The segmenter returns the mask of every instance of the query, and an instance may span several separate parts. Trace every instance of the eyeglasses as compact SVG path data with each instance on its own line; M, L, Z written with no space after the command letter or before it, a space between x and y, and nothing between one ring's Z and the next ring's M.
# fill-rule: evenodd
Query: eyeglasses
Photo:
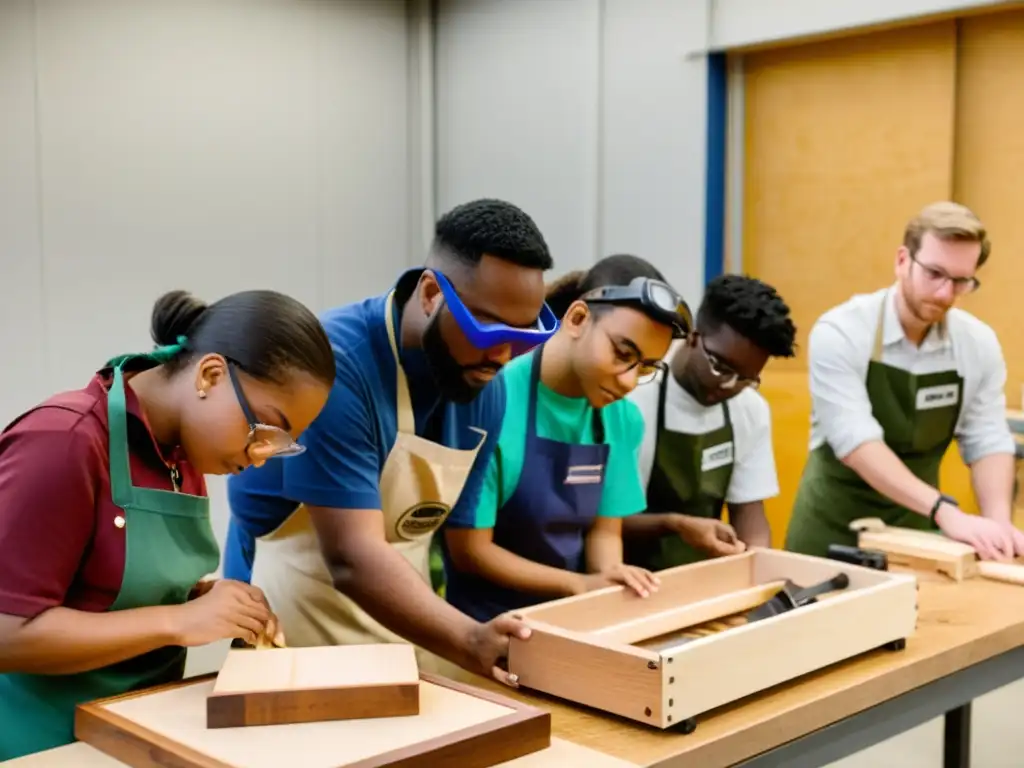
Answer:
M949 281L953 284L953 292L957 295L964 295L977 290L980 286L980 281L974 277L954 277L935 267L918 261L915 255L910 255L912 263L920 267L925 279L926 284L929 290L934 291L942 290Z
M650 278L636 277L626 286L604 286L586 293L581 299L588 303L603 303L623 305L635 304L655 319L672 326L674 338L684 338L692 328L693 323L691 310L681 296L665 282Z
M270 448L269 455L262 455L261 458L284 458L298 455L306 451L305 446L298 444L287 431L277 426L267 425L257 421L237 375L238 365L230 360L228 366L229 376L242 411L248 423L249 431L246 453L257 446Z
M655 379L659 371L667 371L667 364L662 360L643 359L636 351L628 348L609 334L603 327L602 331L610 343L617 363L616 374L621 375L639 367L637 379L637 385L649 383Z
M548 305L544 303L534 326L530 328L520 328L498 322L490 323L482 323L475 318L465 305L455 289L445 275L436 270L431 270L441 290L449 310L461 330L471 344L478 349L487 349L508 344L512 347L513 355L520 355L547 341L558 329L560 322Z
M758 389L761 383L759 377L743 377L726 363L722 362L718 356L707 350L703 336L699 336L700 347L712 374L719 380L718 385L723 389L743 388L748 387Z

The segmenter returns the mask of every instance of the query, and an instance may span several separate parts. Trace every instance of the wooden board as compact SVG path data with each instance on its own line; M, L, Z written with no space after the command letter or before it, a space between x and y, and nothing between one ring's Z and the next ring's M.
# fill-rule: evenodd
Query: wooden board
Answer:
M419 711L419 673L414 647L398 643L229 651L207 701L207 727L214 728L273 725L375 717L379 718L416 715Z
M858 530L858 543L860 547L885 552L891 563L941 573L958 582L975 576L1024 586L1024 564L980 561L974 548L964 543L953 540L940 533L888 526L876 518L867 518L851 522L851 528Z
M663 729L670 728L706 712L851 657L905 639L914 633L917 614L915 576L894 574L789 552L755 549L742 554L660 571L661 589L649 598L639 598L624 587L611 587L579 596L555 600L520 611L533 630L529 641L511 640L508 667L522 686ZM753 595L762 603L785 578L804 588L833 578L839 571L848 574L850 586L811 605L752 623L734 618L736 608L726 609L738 594L741 608L749 607ZM706 633L692 623L677 625L699 636L670 638L667 617L674 616L685 622L699 616L719 631ZM654 637L654 647L639 647Z
M75 737L135 768L283 768L487 768L550 747L550 714L539 709L493 693L425 673L421 675L419 716L399 718L381 718L228 729L207 729L205 722L205 702L214 685L213 675L83 705L76 712Z

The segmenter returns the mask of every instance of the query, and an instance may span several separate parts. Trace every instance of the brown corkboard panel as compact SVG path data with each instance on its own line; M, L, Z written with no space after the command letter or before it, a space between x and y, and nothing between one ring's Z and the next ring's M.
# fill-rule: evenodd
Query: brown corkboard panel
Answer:
M1024 290L1024 193L1020 180L1024 177L1024 27L1024 10L968 18L960 21L956 120L955 125L956 145L954 173L954 195L957 200L972 208L987 226L992 244L992 256L978 273L983 287L958 304L992 326L1000 339L1008 371L1006 393L1010 408L1020 408L1024 378L1024 344L1020 340L1022 294Z
M949 198L953 190L953 135L956 83L956 21L948 21L754 53L744 57L745 93L743 223L743 271L773 284L792 308L800 346L795 360L772 360L765 373L762 391L772 407L774 439L781 494L765 504L776 546L782 544L800 474L806 461L810 419L810 401L805 353L808 331L822 313L856 293L876 290L894 280L894 260L906 221L928 202Z
M421 675L419 716L293 724L282 726L211 729L206 728L206 698L214 684L214 675L79 706L76 715L76 738L134 768L154 768L172 765L176 768L338 768L486 768L541 751L551 745L550 713L491 692L425 673Z

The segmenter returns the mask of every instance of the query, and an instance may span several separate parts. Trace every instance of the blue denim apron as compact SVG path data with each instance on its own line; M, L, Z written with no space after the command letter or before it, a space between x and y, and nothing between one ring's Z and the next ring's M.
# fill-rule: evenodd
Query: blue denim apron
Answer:
M585 570L584 549L585 538L597 515L601 500L609 447L604 441L604 430L599 409L592 409L594 444L566 443L539 437L536 430L537 395L542 351L542 347L533 352L531 370L524 461L519 481L513 494L499 509L493 534L493 543L519 556L544 565L579 572ZM545 601L543 596L510 589L448 567L447 597L450 603L479 621L487 621L502 613Z

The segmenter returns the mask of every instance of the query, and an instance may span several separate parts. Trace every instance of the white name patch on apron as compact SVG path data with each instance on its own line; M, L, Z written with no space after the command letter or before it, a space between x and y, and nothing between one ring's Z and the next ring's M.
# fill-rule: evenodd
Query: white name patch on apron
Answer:
M602 480L602 473L604 465L578 465L569 467L567 471L567 475L564 481L565 484L599 484Z
M701 472L707 472L733 463L733 441L721 444L704 449L702 455Z
M959 387L955 384L946 384L920 389L916 394L916 409L920 411L954 406L958 403L959 393Z

